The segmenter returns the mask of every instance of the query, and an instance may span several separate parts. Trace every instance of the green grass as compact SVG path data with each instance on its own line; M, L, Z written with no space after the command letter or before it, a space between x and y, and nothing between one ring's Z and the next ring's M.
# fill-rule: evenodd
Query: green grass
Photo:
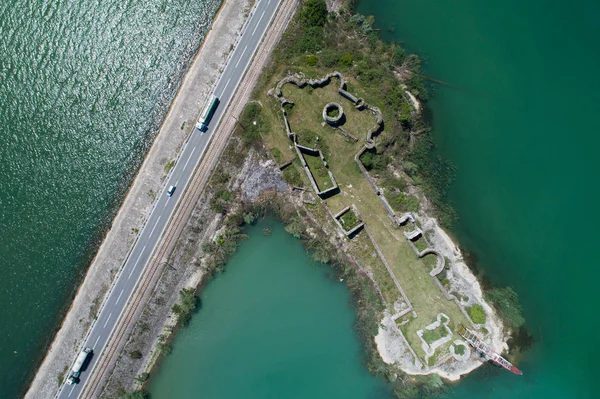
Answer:
M427 272L429 272L434 269L437 264L437 256L433 254L429 254L421 258L426 267Z
M443 324L432 330L426 330L428 329L423 330L423 338L427 343L431 345L434 342L449 335L447 330Z
M292 164L284 169L283 173L283 177L286 182L293 186L303 186L304 182L300 173L294 164Z
M435 265L435 256L428 256L422 260L416 257L401 230L396 228L388 216L383 205L354 161L354 157L363 145L366 132L374 127L376 118L370 111L357 111L352 104L337 93L338 81L334 78L328 86L308 92L293 85L285 85L282 89L284 97L292 99L295 103L289 118L292 131L307 130L318 136L320 148L325 148L324 155L342 193L327 199L327 205L334 214L347 206L350 197L375 239L418 315L403 327L407 341L424 362L425 354L421 348L421 341L416 333L434 320L440 312L450 316L449 326L452 332L459 323L467 325L467 320L453 301L447 301L434 281L428 274ZM360 232L349 244L349 251L363 267L369 269L384 298L387 309L392 309L393 303L401 297L399 292L383 263L377 256L373 257L375 250L365 233ZM290 159L295 153L286 134L279 103L263 90L259 94L261 102L265 105L263 115L270 120L271 130L263 133L263 139L270 150L276 147L282 154L284 159ZM342 126L360 140L356 143L351 142L328 125L323 126L322 109L329 102L339 102L344 108L347 122ZM368 101L375 97L363 92L359 81L346 76L353 88L350 92L357 93ZM321 205L307 208L317 219L328 218L327 214L319 211ZM404 183L389 178L385 183L392 189L404 190ZM285 71L282 66L281 73L274 75L266 87L274 87ZM437 357L448 353L450 342L438 349ZM319 77L328 72L312 71L311 76ZM320 163L320 159L317 158L312 165ZM303 172L301 178L306 179Z
M459 355L463 355L465 353L466 349L464 345L454 345L454 350L455 354Z
M420 252L428 248L427 242L425 240L422 236L416 240L412 241L415 246L419 252Z
M475 324L485 324L486 320L486 314L481 304L476 304L472 306L471 306L466 309L469 315Z
M327 103L332 102L340 103L344 109L346 117L346 121L343 127L360 140L366 138L367 131L371 129L375 126L376 118L370 111L360 111L354 108L354 104L342 97L337 91L339 84L339 79L333 78L330 84L322 88L316 89L311 93L304 89L300 89L293 85L285 85L282 89L284 97L293 99L295 103L293 112L289 116L289 120L293 130L305 129L313 132L323 140L325 136L340 135L335 129L327 125L323 126L324 121L322 115L323 109ZM344 143L343 136L341 136Z
M352 209L349 209L348 211L343 214L340 218L340 222L346 231L350 231L360 223L360 221Z
M65 378L66 374L69 369L69 365L65 365L65 366L63 369L57 376L58 385L60 386L63 382Z
M386 303L391 311L391 305L397 300L401 298L401 295L393 281L390 277L388 272L384 264L377 256L373 256L377 252L368 237L364 233L360 233L350 241L350 252L356 256L359 260L360 265L371 271L373 277L380 289Z
M420 202L418 198L412 195L403 193L397 190L391 191L385 190L385 196L389 203L392 208L397 212L417 212L419 208Z
M333 187L333 183L328 174L328 170L323 163L320 157L307 154L303 154L304 159L305 159L312 174L320 191L324 191L325 190Z
M175 164L175 160L172 160L168 162L164 165L164 171L167 175L169 173L172 168L173 168Z
M313 131L306 129L301 129L296 132L297 140L298 144L307 147L312 148L316 148L318 143L317 134Z
M281 151L277 148L272 148L271 151L271 153L276 162L279 164L282 162L282 155Z

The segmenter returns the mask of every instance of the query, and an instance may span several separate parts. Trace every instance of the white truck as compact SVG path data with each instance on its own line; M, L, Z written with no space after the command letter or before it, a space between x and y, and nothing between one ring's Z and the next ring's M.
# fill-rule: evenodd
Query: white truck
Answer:
M220 99L213 95L209 100L200 118L197 122L196 126L201 132L205 132L208 126L208 124L214 113L216 109L219 104Z
M69 385L77 384L79 382L79 378L81 371L88 359L90 354L94 351L91 348L87 347L81 351L78 356L72 368L71 369L71 373L69 377L66 382Z

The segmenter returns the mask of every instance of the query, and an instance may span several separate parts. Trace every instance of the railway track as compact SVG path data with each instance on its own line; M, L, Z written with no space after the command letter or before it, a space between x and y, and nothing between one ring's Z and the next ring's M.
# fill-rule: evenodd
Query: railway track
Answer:
M81 398L95 398L100 396L131 331L159 278L162 265L166 262L182 232L211 175L235 128L236 119L241 113L250 96L259 77L282 33L293 16L298 0L283 0L273 21L264 37L254 58L238 87L228 107L227 118L222 120L192 178L167 228L159 246L153 255L109 340L93 373L81 394Z

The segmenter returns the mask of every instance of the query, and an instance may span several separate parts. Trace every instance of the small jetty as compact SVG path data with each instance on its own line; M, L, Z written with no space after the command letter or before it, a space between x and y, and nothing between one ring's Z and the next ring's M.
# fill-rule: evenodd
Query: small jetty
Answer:
M498 365L517 375L523 375L522 371L491 349L488 345L484 343L478 338L476 334L467 328L463 324L458 332L459 335L463 338L473 347L479 352L483 354L486 358Z

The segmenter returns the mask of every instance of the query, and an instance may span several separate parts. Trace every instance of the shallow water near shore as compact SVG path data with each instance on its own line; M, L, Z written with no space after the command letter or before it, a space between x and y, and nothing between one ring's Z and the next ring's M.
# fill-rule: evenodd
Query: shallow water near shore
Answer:
M221 0L141 1L71 1L5 0L0 3L0 155L2 162L0 173L0 338L0 398L14 398L21 395L59 325L62 315L91 259L92 250L97 247L133 178L175 94L184 72L195 54Z
M388 386L371 375L363 366L361 346L352 327L355 320L354 310L351 306L349 293L344 284L339 282L329 267L315 264L298 241L286 233L280 223L271 219L265 219L245 230L250 238L242 242L236 254L226 267L226 271L208 283L201 293L200 305L189 326L182 329L175 338L173 352L162 360L151 380L150 391L152 399L181 398L231 399L244 398L306 398L391 399ZM263 236L263 227L272 227L271 236Z
M453 232L463 247L477 254L479 266L496 285L512 285L521 297L528 328L536 340L532 349L523 356L519 365L525 375L519 378L488 366L476 372L456 386L454 398L598 398L596 380L600 350L596 337L600 324L597 314L597 258L595 250L600 219L596 205L600 190L596 182L599 169L600 121L597 116L600 103L600 50L597 41L600 36L600 5L594 1L515 1L493 2L453 0L446 1L360 0L358 11L373 15L386 40L402 41L407 49L422 56L425 64L424 74L454 85L459 89L436 85L429 107L439 153L457 165L456 178L449 197L461 217Z

